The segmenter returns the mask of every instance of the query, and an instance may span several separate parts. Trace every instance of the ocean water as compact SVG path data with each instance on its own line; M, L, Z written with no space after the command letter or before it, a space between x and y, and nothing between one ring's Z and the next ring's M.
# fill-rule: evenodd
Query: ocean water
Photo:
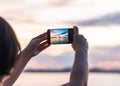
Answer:
M22 73L21 75L13 86L59 86L69 81L69 77L70 73ZM90 73L89 75L88 86L120 86L120 74L116 73Z

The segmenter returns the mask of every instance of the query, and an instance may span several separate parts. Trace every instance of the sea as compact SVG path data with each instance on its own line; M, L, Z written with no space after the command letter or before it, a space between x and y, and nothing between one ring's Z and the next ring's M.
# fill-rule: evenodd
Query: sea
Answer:
M69 80L70 73L69 72L67 73L48 73L50 72L46 73L29 73L25 72L25 73L23 72L13 86L61 86L63 84L68 82ZM118 73L89 73L88 86L120 86L120 74Z

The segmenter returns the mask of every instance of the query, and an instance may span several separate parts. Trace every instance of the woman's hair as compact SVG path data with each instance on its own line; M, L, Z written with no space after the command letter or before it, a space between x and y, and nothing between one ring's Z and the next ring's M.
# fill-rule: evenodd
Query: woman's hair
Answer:
M0 17L0 75L7 75L5 74L9 75L10 71L13 67L15 63L15 61L19 51L21 51L19 43L14 32L12 28L8 23L8 22L4 20L4 19Z

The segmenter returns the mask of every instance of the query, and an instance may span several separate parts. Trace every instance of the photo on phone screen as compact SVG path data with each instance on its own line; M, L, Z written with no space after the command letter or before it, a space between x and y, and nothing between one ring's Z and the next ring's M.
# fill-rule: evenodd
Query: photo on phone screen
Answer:
M58 29L49 29L48 32L48 40L49 44L66 44L74 42L73 41L73 36L74 32L73 28L60 28Z

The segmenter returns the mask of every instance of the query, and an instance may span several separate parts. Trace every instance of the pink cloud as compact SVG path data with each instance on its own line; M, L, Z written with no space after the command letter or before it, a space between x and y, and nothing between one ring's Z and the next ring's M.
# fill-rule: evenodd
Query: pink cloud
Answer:
M38 69L61 69L65 67L64 65L59 63L55 61L50 60L52 61L40 62L39 60L39 62L35 60L31 60L27 65L27 68Z
M93 65L94 64L90 64L89 68L90 66L90 68L95 67L99 68L110 69L119 69L120 67L120 61L101 61L103 62L99 62ZM95 65L96 66L94 66L94 65Z

